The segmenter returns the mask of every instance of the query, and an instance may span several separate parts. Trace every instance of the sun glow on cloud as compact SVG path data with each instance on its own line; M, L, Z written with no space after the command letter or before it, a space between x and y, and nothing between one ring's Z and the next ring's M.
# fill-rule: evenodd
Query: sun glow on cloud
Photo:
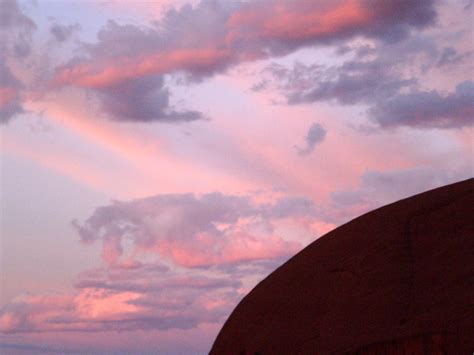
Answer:
M10 163L1 171L10 188L2 226L2 263L35 286L7 290L0 303L0 352L21 351L28 353L140 353L187 354L206 353L223 322L242 297L275 268L317 238L361 213L412 194L473 175L472 135L474 91L472 73L472 4L449 1L416 0L412 2L356 0L318 1L253 1L73 2L74 11L66 11L61 4L7 0L0 3L2 46L0 53L0 93L1 153ZM32 258L58 246L59 235L50 235L51 225L70 226L75 238L61 244L61 257L51 261L60 271L79 247L98 257L75 266L80 272L59 290L39 280L33 261L9 250L27 251ZM60 176L79 188L74 193L57 186L69 216L56 206L25 198L27 190L48 199L47 190L36 174L45 172L52 178ZM25 210L22 223L28 223L36 233L26 233L13 213ZM47 210L45 221L23 206Z
M81 318L89 319L117 316L119 317L125 313L130 313L137 312L139 308L130 303L132 301L140 297L140 293L125 292L114 294L108 294L103 290L85 289L84 292L75 297L74 302L77 308L78 313Z

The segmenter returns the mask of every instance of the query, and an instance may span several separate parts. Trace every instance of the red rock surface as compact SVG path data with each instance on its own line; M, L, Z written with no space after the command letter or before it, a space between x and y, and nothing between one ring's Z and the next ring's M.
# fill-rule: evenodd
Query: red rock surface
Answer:
M211 354L448 354L458 355L474 353L474 187L474 178L423 193L380 208L361 216L318 239L271 274L251 291L239 304L226 322L214 343Z

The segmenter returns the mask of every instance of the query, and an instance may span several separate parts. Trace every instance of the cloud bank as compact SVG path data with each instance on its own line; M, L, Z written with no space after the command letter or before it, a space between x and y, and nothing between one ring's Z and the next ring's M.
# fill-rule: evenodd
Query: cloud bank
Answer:
M190 267L238 262L249 260L268 259L287 255L301 247L296 243L287 241L275 234L273 222L277 219L292 218L310 216L316 214L316 207L310 200L293 198L282 199L272 204L256 204L248 197L242 197L212 193L197 197L191 194L173 195L161 195L128 202L115 202L109 206L100 207L82 224L73 220L73 225L85 243L101 240L103 247L103 259L110 264L118 262L124 253L122 246L125 240L132 244L133 253L152 252L168 258L180 266Z
M262 73L265 78L253 88L257 91L271 87L282 94L287 104L294 105L324 102L329 102L341 105L363 105L367 107L367 117L379 128L411 127L416 128L461 128L473 125L474 104L473 81L468 80L458 83L452 92L442 92L435 90L420 89L421 84L414 72L426 71L433 67L446 66L449 61L461 61L470 56L469 52L459 54L445 49L440 53L437 47L429 37L418 36L393 44L379 43L375 45L359 45L352 48L340 47L342 54L350 53L352 57L341 64L332 66L315 63L309 65L296 62L292 67L275 64L269 65ZM418 68L411 63L423 63Z
M111 20L100 30L95 43L82 43L77 50L81 53L65 63L51 67L54 76L50 79L49 90L57 90L64 87L81 88L94 94L100 102L104 113L112 120L135 122L184 122L204 119L203 114L193 110L175 108L170 105L170 93L163 78L168 75L182 75L190 82L200 81L242 63L282 56L308 46L337 44L360 36L388 43L395 43L407 37L411 32L432 26L437 18L434 1L426 0L403 2L392 0L381 2L369 0L341 0L329 2L285 1L274 0L263 3L251 2L203 1L194 6L186 5L168 10L161 19L146 26L118 23ZM25 56L30 52L29 41L36 26L32 20L22 14L16 2L10 0L2 3L5 20L2 27L21 28L13 52L8 55ZM70 38L78 26L54 24L50 29L51 35L60 43ZM17 102L5 109L2 121L5 122L20 112L21 103Z
M39 332L104 331L116 330L183 329L196 328L199 324L220 322L254 282L302 247L301 243L285 239L278 232L279 223L288 227L301 225L308 218L314 218L317 209L312 201L298 197L283 197L272 203L257 203L247 196L237 196L212 193L199 196L191 194L169 194L122 202L116 201L110 205L97 208L84 223L74 221L73 226L85 244L101 242L103 267L85 271L78 276L75 283L75 292L70 294L26 295L18 297L0 311L0 330L6 334Z

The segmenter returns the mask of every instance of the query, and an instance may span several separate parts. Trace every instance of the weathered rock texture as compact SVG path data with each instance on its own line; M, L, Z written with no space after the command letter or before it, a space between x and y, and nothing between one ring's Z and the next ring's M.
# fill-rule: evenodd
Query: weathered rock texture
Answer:
M223 327L212 348L211 354L389 354L474 354L474 178L420 194L383 207L357 218L315 241L262 281L240 302Z

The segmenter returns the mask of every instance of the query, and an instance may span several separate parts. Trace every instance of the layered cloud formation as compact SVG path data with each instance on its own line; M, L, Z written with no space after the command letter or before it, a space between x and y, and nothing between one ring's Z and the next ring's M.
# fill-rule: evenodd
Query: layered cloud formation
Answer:
M418 36L399 43L379 43L374 46L360 45L353 48L347 47L339 48L342 53L354 56L337 66L327 66L316 63L309 65L297 63L291 68L274 64L267 67L264 72L268 77L254 89L261 90L267 86L273 85L282 93L288 104L293 105L328 101L343 105L369 105L368 116L379 128L406 126L425 128L457 128L473 125L474 96L473 81L469 80L458 83L452 92L442 93L436 90L423 90L417 77L406 69L423 58L422 70L426 71L432 66L447 65L451 61L465 61L471 54L467 53L454 59L450 50L439 53L431 38Z
M117 202L110 206L98 208L91 217L86 220L84 224L74 221L73 225L85 243L101 240L103 247L102 257L109 264L117 263L122 256L125 239L132 244L132 255L141 252L152 252L168 258L180 266L190 267L275 258L287 255L299 248L297 243L286 241L275 234L275 227L271 221L292 218L314 216L317 209L311 201L301 198L288 198L282 199L271 205L256 205L247 197L228 196L217 193L197 197L189 194L156 196L127 203Z
M145 122L156 121L177 122L197 120L203 118L202 114L194 110L176 109L169 104L169 92L164 83L164 75L181 73L190 81L199 81L241 63L286 55L302 47L333 44L361 36L389 43L400 41L412 31L432 26L437 18L433 0L418 0L414 2L350 0L327 3L300 1L270 1L265 3L241 2L203 2L193 7L187 4L178 10L172 9L165 13L162 19L151 26L121 25L111 20L98 33L98 42L81 44L80 53L64 64L56 63L53 75L50 79L50 90L68 86L83 88L95 93L102 105L102 109L112 120ZM28 39L36 24L20 13L14 0L9 0L2 5L8 20L3 22L5 27L20 28L20 41L14 45L15 54L24 56L29 52ZM56 40L62 42L68 39L77 26L62 26L55 24L49 29ZM5 110L4 121L22 111L10 92L9 105ZM7 79L1 86L9 88ZM7 36L12 37L12 32L8 31Z
M287 240L277 232L282 226L288 231L291 226L309 228L308 233L314 233L307 222L318 218L337 222L381 205L391 200L452 181L467 172L440 175L428 167L386 173L368 172L363 176L359 189L335 192L330 205L320 209L309 200L297 197L286 197L271 203L256 203L249 198L214 193L198 196L189 194L173 195L162 195L126 202L115 201L111 205L100 207L83 223L73 220L73 225L82 241L87 244L101 241L103 266L82 272L75 280L75 293L63 293L19 296L1 310L0 317L0 329L3 334L12 334L52 332L97 332L184 329L193 329L201 324L222 322L234 306L253 284L255 277L261 277L301 248L301 244L295 241ZM393 188L399 185L403 191L402 195Z
M165 75L183 75L188 82L200 81L242 63L282 56L308 46L341 44L358 37L374 39L379 43L375 49L364 47L358 49L357 59L332 68L314 66L293 69L286 73L284 88L289 104L295 104L331 100L344 104L374 103L368 115L382 127L405 125L433 127L458 127L468 124L472 109L472 82L459 83L459 90L446 95L433 91L415 90L416 78L404 78L399 72L399 60L409 60L422 51L437 51L425 43L404 42L411 32L433 26L437 18L434 1L420 0L412 2L385 1L381 2L351 0L326 3L300 1L290 2L271 1L266 3L202 2L195 6L188 5L167 11L161 20L150 26L121 25L111 20L99 31L96 43L81 43L80 53L64 64L53 64L49 90L70 86L85 89L95 94L101 105L102 112L114 120L144 122L182 122L198 120L206 117L198 111L174 107L170 103L170 93L165 83ZM36 27L34 22L21 13L16 3L10 0L3 3L3 14L8 20L2 22L7 40L1 53L6 64L2 64L2 121L6 122L15 115L23 112L19 91L24 85L11 72L9 65L12 59L30 55L31 36ZM58 42L65 42L80 26L54 24L49 30ZM458 54L454 48L446 47L440 56L437 65L441 66L465 59L469 54ZM428 113L413 105L437 106ZM313 81L312 86L301 89L301 82ZM401 95L400 90L412 88L410 93ZM282 71L273 68L275 76ZM401 55L390 55L400 50ZM366 59L375 53L375 59Z
M128 267L90 270L79 277L76 286L77 292L73 294L64 294L18 297L3 310L0 319L1 331L7 333L63 332L80 331L90 332L104 331L188 329L196 327L199 323L220 321L229 311L231 307L240 297L237 291L241 284L238 280L230 280L224 276L216 277L207 277L196 272L192 275L174 272L163 266L153 264Z
M54 81L57 85L73 85L96 88L111 86L120 82L152 75L161 75L174 72L184 72L194 80L212 75L238 63L287 54L303 46L328 43L349 39L359 35L391 42L399 40L407 35L413 29L420 29L434 24L436 17L433 1L421 0L412 3L393 1L378 2L368 1L337 1L329 3L298 1L293 2L273 1L267 3L203 2L194 7L187 5L178 10L171 10L153 27L145 28L129 25L123 26L111 21L98 33L99 42L86 46L89 58L76 60L57 71Z
M80 331L193 328L199 324L222 321L247 287L245 278L260 275L301 248L300 242L283 237L278 231L279 227L299 226L316 215L316 207L310 200L288 196L271 203L256 203L250 198L211 193L199 197L189 194L175 195L162 195L126 202L117 201L108 206L100 207L83 223L74 220L72 224L85 244L101 241L104 267L83 272L76 281L76 294L19 297L3 310L0 317L1 330L5 333L14 333L44 331Z

